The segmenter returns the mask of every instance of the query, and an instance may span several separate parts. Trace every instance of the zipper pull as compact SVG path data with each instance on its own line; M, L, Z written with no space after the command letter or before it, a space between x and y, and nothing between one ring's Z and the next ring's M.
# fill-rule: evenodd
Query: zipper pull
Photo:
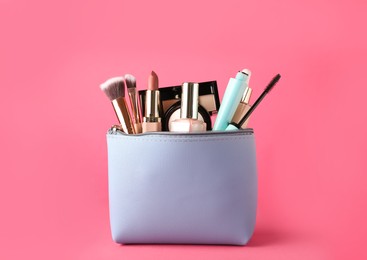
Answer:
M108 132L110 134L119 134L124 133L123 128L122 129L121 125L112 125Z

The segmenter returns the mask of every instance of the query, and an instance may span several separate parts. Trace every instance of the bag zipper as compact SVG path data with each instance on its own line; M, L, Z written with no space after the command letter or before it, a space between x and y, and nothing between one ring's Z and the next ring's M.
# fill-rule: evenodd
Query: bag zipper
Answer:
M182 133L165 131L157 132L149 132L131 135L126 134L121 127L121 126L117 125L113 125L108 131L107 133L111 135L116 135L135 136L156 135L205 135L226 134L230 135L242 133L249 134L247 135L252 135L254 132L252 128L241 129L237 131L211 131L192 133Z

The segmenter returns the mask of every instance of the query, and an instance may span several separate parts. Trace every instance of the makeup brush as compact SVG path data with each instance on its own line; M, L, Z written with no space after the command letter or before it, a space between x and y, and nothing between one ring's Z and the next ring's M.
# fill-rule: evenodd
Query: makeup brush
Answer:
M126 134L134 134L135 130L133 126L128 108L126 102L125 97L125 85L123 77L115 77L109 79L105 82L100 85L101 90L103 91L112 103L117 117L123 129Z
M132 114L132 118L136 134L137 133L141 133L142 131L141 119L140 112L140 108L138 102L136 87L136 78L132 75L127 73L124 77L128 92L130 105L131 106Z
M233 130L240 129L241 127L244 123L249 117L263 99L272 89L279 80L280 80L281 76L280 74L277 74L266 87L262 94L259 97L247 112L243 117L238 123L233 122L225 129L228 130Z

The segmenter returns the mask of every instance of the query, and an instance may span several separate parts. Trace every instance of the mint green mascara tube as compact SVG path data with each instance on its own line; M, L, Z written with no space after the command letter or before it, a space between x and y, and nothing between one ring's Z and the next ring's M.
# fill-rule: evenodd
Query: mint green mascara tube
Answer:
M248 85L248 80L251 73L247 68L243 70L238 72L235 78L230 78L222 100L214 126L212 131L225 131L230 123L232 122L232 119L240 102L242 97L245 90Z

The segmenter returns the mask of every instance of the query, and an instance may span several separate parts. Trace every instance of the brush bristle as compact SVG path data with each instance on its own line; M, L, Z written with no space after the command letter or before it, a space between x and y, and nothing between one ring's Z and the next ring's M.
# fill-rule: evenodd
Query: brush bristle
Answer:
M122 77L115 77L109 79L100 85L101 90L102 90L111 101L121 97L124 97L125 95L125 87L124 78Z
M136 79L133 75L129 74L127 74L124 76L127 88L136 88Z
M281 76L280 74L277 74L271 81L268 86L267 89L269 91L273 89L273 88L279 80L280 80Z

